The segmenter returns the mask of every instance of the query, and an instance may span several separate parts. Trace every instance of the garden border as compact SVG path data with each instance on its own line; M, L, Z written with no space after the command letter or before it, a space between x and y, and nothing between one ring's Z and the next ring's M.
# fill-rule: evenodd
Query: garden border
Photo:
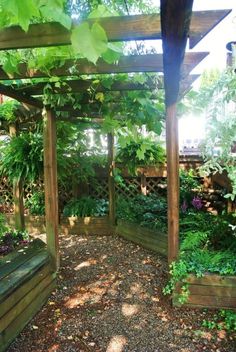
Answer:
M139 226L138 224L123 220L118 220L116 230L116 234L139 245L143 247L151 250L162 255L167 256L168 246L168 240L167 235L160 232L160 231L147 228Z
M236 309L236 276L221 276L216 274L206 273L205 276L198 278L194 275L189 275L182 283L178 283L175 290L173 294L172 300L173 306L178 307L185 307L208 308L231 308ZM183 284L188 284L189 286L190 295L188 297L187 302L182 305L178 300L180 289Z

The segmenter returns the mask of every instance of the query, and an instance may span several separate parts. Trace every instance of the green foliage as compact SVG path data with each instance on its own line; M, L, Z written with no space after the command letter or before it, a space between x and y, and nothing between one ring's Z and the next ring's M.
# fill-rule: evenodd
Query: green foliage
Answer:
M193 198L196 193L194 191L198 190L199 192L200 188L200 183L195 174L193 170L186 171L184 170L180 170L179 174L180 180L180 201L181 205L184 201L189 205Z
M108 210L108 203L107 201L103 199L97 200L93 198L89 197L82 197L77 199L73 199L65 206L63 211L63 215L68 217L73 216L83 217L92 216L103 216L107 214Z
M35 191L30 198L26 200L25 205L25 207L29 209L30 214L35 215L44 215L45 213L45 199L44 192L40 191Z
M229 332L235 332L236 330L236 312L231 310L220 310L213 318L212 320L203 320L203 326L209 329L225 330Z
M138 166L162 165L165 161L165 151L159 143L153 141L148 138L145 138L139 135L134 138L128 138L128 136L122 138L119 141L121 144L118 150L116 158L117 162L122 164L126 166L130 174L132 175L136 174L137 170L136 170Z
M8 100L0 104L0 119L2 119L11 122L11 121L15 121L16 115L15 117L15 112L17 108L18 106L19 108L20 103L14 100Z
M0 215L0 239L3 235L8 229L6 225L6 221L5 217L1 212Z
M106 34L104 30L98 23L94 23L90 29L88 22L79 25L73 30L71 39L74 50L78 53L82 54L82 56L87 57L87 59L95 64L100 56L107 50L107 38Z
M134 197L130 200L123 197L118 197L116 208L117 218L127 220L138 224L145 227L157 229L165 233L167 229L167 206L166 199L153 194L148 196L138 195Z
M1 161L0 168L1 174L5 175L12 181L15 179L19 179L26 180L30 182L35 180L42 174L43 168L43 154L42 156L43 146L42 135L39 133L21 133L21 135L11 138L10 142L1 150Z
M13 251L15 249L20 247L18 246L24 246L28 245L29 241L29 236L28 232L24 231L13 230L7 229L7 232L0 234L0 256L5 255Z
M21 1L15 0L1 0L0 3L0 26L3 27L19 24L24 31L27 31L30 23L35 20L39 22L43 20L53 20L59 22L69 30L71 26L71 20L69 16L64 13L64 8L65 0L22 0Z

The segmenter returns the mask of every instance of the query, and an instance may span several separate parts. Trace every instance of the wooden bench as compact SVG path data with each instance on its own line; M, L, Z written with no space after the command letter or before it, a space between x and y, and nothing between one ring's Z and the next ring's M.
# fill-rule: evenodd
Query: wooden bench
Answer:
M56 274L52 272L49 256L44 243L41 240L37 239L30 244L28 248L14 252L0 259L0 352L5 351L14 338L20 333L25 326L35 315L46 301L55 287L55 278Z

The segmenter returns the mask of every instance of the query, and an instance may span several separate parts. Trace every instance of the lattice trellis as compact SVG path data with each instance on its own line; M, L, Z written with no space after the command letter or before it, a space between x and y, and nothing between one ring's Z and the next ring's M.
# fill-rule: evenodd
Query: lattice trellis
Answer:
M0 181L0 199L1 207L2 207L4 211L12 211L13 205L13 197L12 186L8 181L6 177L2 177Z
M89 195L94 198L99 199L107 199L109 198L108 183L108 179L106 178L97 179L95 182L89 184Z
M148 177L147 179L146 177L146 182L147 194L156 194L160 193L160 190L166 189L166 181L159 177Z
M44 191L44 184L43 179L39 179L37 182L29 184L26 184L24 187L24 199L25 201L30 199L32 196L34 192L43 191Z
M141 193L141 183L140 185L141 180L138 176L137 178L124 178L124 185L120 184L116 184L116 194L124 196L128 198L131 198Z

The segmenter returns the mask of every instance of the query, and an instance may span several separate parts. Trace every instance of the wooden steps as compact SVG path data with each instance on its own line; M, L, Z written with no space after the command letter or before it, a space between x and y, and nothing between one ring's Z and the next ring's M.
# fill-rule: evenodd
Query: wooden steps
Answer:
M0 348L0 352L4 352L16 336L17 336L43 305L55 287L55 274L52 270L49 256L44 243L40 240L36 238L29 247L22 252L15 252L1 259L0 264Z

